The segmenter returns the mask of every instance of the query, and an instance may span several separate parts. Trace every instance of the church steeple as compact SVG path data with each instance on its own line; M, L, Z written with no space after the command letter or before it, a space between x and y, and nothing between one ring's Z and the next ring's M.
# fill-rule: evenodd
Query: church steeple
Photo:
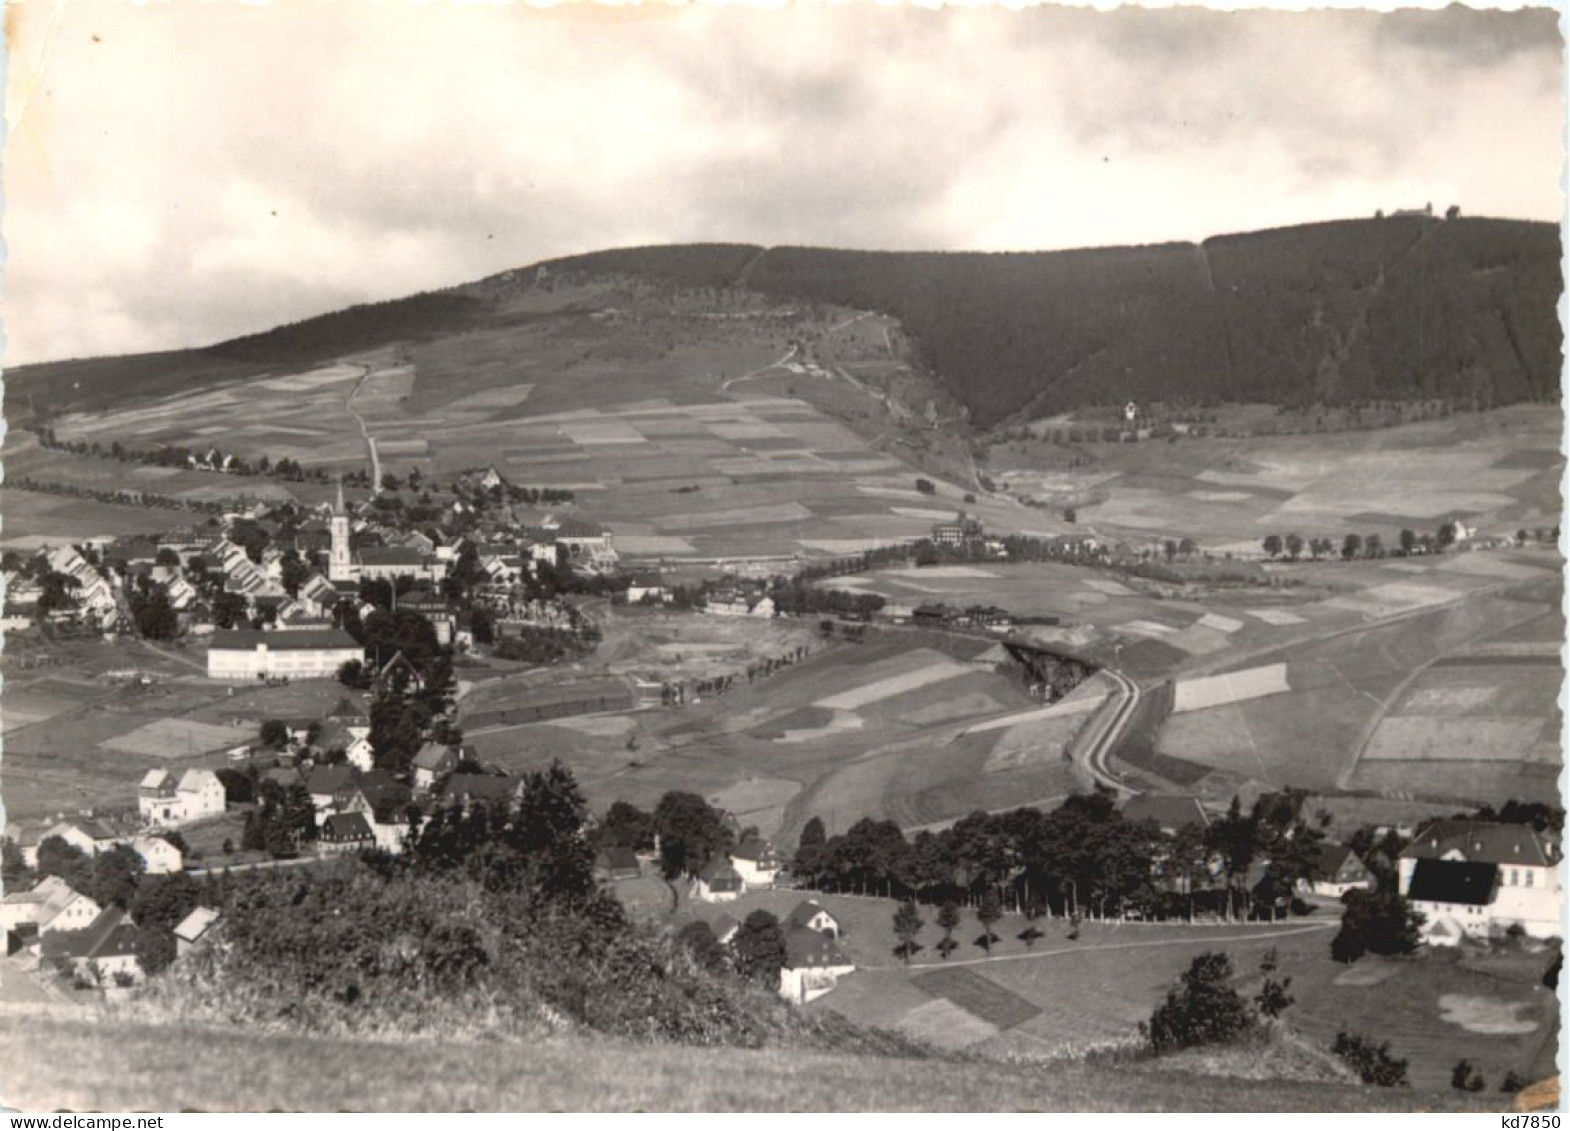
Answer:
M354 581L357 572L353 562L350 543L350 524L343 493L343 485L341 475L337 482L335 503L330 522L331 544L328 576L331 581Z

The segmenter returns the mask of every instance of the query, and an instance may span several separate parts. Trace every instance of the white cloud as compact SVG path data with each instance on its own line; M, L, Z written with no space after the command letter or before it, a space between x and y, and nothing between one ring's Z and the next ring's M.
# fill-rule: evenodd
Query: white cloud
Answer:
M806 7L775 11L704 7L540 10L519 6L318 5L291 0L256 7L178 0L148 7L117 3L19 8L9 94L6 323L9 361L203 343L342 305L451 284L556 255L634 242L700 239L896 248L1046 248L1190 238L1420 203L1459 201L1468 212L1558 218L1562 76L1552 20L1448 12L1396 18L1361 13L1237 14Z

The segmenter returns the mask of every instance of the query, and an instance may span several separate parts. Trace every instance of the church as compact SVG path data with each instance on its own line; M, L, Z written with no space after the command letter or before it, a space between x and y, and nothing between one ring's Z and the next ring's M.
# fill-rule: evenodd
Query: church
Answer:
M340 479L330 523L330 540L328 577L331 582L357 582L361 580L392 580L404 576L427 582L439 581L444 574L443 565L432 556L414 548L395 546L368 546L354 552L351 545L351 528Z

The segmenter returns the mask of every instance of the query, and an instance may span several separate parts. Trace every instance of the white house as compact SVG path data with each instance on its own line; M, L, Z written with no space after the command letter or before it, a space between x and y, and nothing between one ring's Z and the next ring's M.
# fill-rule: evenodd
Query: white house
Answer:
M183 871L183 856L179 849L161 837L138 836L131 839L130 845L143 860L146 873L150 875L159 875L177 873Z
M1438 820L1425 827L1403 850L1398 861L1399 890L1425 917L1424 940L1434 945L1455 945L1464 938L1483 939L1499 936L1516 926L1535 939L1562 937L1563 891L1558 868L1563 857L1556 839L1527 826L1468 820Z
M114 847L118 842L114 834L94 820L78 816L71 816L56 822L43 830L39 838L39 843L52 838L58 838L75 848L91 856Z
M692 899L704 902L730 902L740 897L745 892L745 885L739 873L725 859L717 858L708 863L691 881L690 894Z
M9 932L28 925L35 927L40 936L50 931L83 929L93 922L102 909L94 900L75 891L62 878L49 875L27 891L7 894L0 904L0 926Z
M831 991L840 978L854 972L855 966L836 941L825 934L803 927L797 927L788 931L785 937L786 959L780 974L779 994L785 999L800 1003L809 1002Z
M187 769L177 780L172 771L161 769L149 770L140 783L138 802L140 815L147 824L158 827L172 827L219 815L225 811L226 795L222 782L212 770Z
M779 857L772 845L760 838L753 837L743 841L730 854L731 864L742 879L748 890L773 887L781 867Z

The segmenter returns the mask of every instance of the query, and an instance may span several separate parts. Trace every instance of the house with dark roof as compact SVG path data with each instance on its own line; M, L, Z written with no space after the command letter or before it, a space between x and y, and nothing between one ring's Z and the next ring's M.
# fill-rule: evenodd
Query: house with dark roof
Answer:
M361 812L331 814L323 820L318 832L318 849L323 855L356 852L375 847L375 837L365 814Z
M805 927L795 927L785 932L786 959L780 974L780 993L785 999L800 1003L809 1002L831 991L841 978L855 971L855 966L836 940L821 932Z
M40 939L40 958L45 965L68 968L80 978L104 986L141 980L142 971L136 956L136 947L139 931L123 909L111 907L101 912L85 929L49 933Z
M704 902L729 902L739 898L746 889L741 875L723 857L717 857L708 862L691 880L690 895L692 899Z
M1297 889L1299 895L1338 900L1351 890L1374 891L1377 885L1376 878L1357 854L1347 845L1323 842L1317 848L1317 857L1313 879L1298 880Z
M781 867L781 862L775 848L767 841L758 837L749 837L736 846L730 853L731 864L743 880L748 890L773 887Z
M1399 890L1428 916L1423 931L1425 940L1436 945L1453 945L1464 938L1483 939L1502 935L1516 928L1536 939L1562 938L1563 890L1559 872L1562 854L1558 838L1528 826L1473 820L1443 819L1427 824L1402 851L1398 860ZM1434 868L1432 864L1473 865L1470 869ZM1481 878L1486 870L1494 877L1486 886Z
M354 768L346 764L315 766L306 782L319 824L327 814L343 810L354 796L358 773Z
M412 763L414 789L420 793L429 792L441 778L453 772L459 764L460 759L458 750L451 746L428 741L416 754Z
M520 798L523 785L522 779L510 776L478 773L453 773L447 780L440 794L441 803L446 806L457 805L466 810L472 805L512 805Z
M841 937L840 925L835 917L816 901L808 899L797 905L786 918L783 925L788 929L803 928L837 940Z
M612 846L601 850L596 857L596 871L606 879L617 880L636 878L642 874L641 863L633 849L623 846Z

